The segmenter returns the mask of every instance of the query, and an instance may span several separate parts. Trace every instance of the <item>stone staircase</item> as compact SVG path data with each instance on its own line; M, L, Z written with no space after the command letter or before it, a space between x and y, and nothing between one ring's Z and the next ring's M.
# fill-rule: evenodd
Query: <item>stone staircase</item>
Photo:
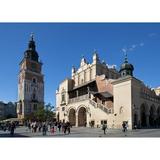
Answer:
M112 114L113 112L113 110L109 108L108 108L102 104L98 103L97 103L94 101L90 99L89 98L89 103L96 108L98 108L102 110L103 111L108 114Z
M81 96L70 99L69 100L70 105L71 103L75 103L86 100L89 100L89 102L94 108L98 108L102 110L104 112L108 114L112 114L113 113L113 109L108 108L102 104L100 103L96 103L95 101L91 100L89 95L87 94L82 96Z

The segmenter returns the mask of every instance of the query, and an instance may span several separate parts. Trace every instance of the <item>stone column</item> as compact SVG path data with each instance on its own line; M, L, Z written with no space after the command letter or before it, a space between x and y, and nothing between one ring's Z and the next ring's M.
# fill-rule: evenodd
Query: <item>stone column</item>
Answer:
M90 87L88 85L87 89L89 99L90 97Z
M86 113L87 115L86 114L87 122L87 127L90 127L89 123L91 118L90 115L92 113Z
M76 125L74 126L78 127L78 113L76 113Z
M76 92L76 96L78 97L79 96L78 89Z
M154 127L157 127L157 120L158 114L156 113L154 113Z
M146 124L148 128L150 126L149 121L149 114L147 114L146 117Z

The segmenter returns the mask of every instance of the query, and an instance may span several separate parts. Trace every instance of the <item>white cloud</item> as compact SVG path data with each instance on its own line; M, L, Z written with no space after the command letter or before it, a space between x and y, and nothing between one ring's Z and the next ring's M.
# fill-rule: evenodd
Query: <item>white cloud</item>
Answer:
M128 51L126 50L128 49L124 48L121 50L125 53Z
M139 47L143 47L144 45L144 43L142 42L137 44L132 44L131 47L125 48L122 49L123 53L127 54L125 53L129 52L136 50L135 49Z
M153 37L157 35L156 33L149 33L148 35L149 37Z
M143 41L142 43L139 44L142 48L144 45Z

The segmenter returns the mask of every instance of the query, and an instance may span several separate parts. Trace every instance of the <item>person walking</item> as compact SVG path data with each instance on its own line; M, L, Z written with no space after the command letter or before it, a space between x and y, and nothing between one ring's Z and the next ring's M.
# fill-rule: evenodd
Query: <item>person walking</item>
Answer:
M70 122L67 122L67 129L69 135L70 133L70 129L71 127Z
M30 133L31 131L31 124L32 123L28 122L28 129Z
M55 130L54 124L51 128L51 134L54 134Z
M104 136L106 134L107 124L103 124L102 129L104 132Z
M41 122L39 122L38 129L39 132L41 132L42 126Z
M14 134L15 127L15 123L13 122L12 121L10 131L10 135L13 136Z
M45 123L44 123L42 128L43 134L43 136L45 136L47 131L47 127Z
M59 133L61 130L62 125L60 121L58 124Z
M57 128L58 124L56 120L55 125L55 131L57 131Z
M67 128L68 128L67 123L64 123L63 127L64 129L64 134L66 134Z
M125 122L122 123L123 132L125 133L127 130L127 123Z

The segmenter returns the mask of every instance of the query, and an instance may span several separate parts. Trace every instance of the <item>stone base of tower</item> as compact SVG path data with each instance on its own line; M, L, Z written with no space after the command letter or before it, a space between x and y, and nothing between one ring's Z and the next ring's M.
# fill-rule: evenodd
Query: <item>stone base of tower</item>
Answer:
M33 114L33 113L37 112L40 107L44 107L44 103L42 102L35 102L25 101L21 101L23 102L18 102L17 105L17 111L18 119L23 119L27 118Z

